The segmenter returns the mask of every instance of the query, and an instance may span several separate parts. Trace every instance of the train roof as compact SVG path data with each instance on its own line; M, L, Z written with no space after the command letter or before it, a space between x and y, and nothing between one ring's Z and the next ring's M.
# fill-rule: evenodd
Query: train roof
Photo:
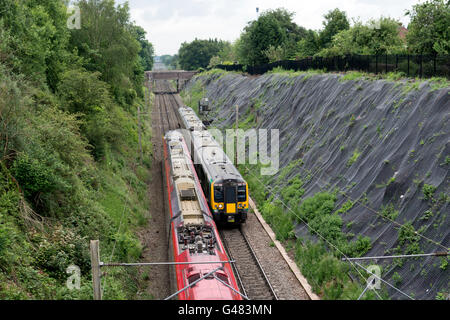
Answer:
M223 180L244 180L239 172L221 147L207 130L202 131L193 131L191 136L194 144L194 163L201 163L207 176L210 181Z
M244 181L241 175L232 162L211 134L205 127L192 108L185 106L178 109L180 115L184 123L186 128L192 131L191 137L194 147L192 151L194 155L194 163L199 163L203 166L205 173L210 181L225 180L233 180Z
M180 132L174 131L170 131L164 136L167 142L172 171L173 179L176 190L176 195L180 204L181 216L186 226L187 225L199 225L204 224L204 218L200 202L201 191L197 187L193 172L192 171L190 156L183 147L183 136Z
M241 296L237 293L239 289L230 265L217 262L229 260L217 230L202 193L201 188L195 173L187 146L184 141L182 133L176 130L167 132L164 137L165 143L165 161L171 168L170 173L166 170L166 177L171 174L172 179L168 180L166 191L169 195L168 203L171 213L170 227L173 235L171 239L174 250L174 261L184 263L174 266L177 284L179 289L185 287L187 283L192 283L209 273L214 272L214 277L208 277L199 281L194 285L178 294L179 299L200 300L242 300ZM202 203L206 211L202 212Z
M225 180L233 180L244 181L244 180L239 172L209 131L205 127L192 108L185 106L178 108L179 113L186 128L192 131L191 138L195 149L190 151L194 154L194 163L199 163L203 166L205 173L210 181Z
M178 111L181 116L184 125L186 129L191 130L205 130L206 128L202 121L198 118L194 110L191 108L187 106L183 106L178 109Z

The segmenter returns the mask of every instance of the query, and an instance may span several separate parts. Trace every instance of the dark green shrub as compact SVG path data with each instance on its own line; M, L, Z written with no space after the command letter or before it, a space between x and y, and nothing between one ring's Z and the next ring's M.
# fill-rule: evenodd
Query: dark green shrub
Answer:
M424 199L427 200L431 200L433 196L435 191L436 191L436 187L432 185L424 184L422 188L422 191L424 195Z
M300 206L300 217L305 220L308 221L322 215L329 214L333 211L335 202L336 200L336 196L330 193L326 192L316 193L313 197L310 197L304 200Z
M138 240L134 237L127 233L117 233L114 235L114 239L116 242L116 253L120 261L129 262L134 262L138 259L141 254L142 248Z
M398 210L397 211L392 203L388 204L390 205L382 206L381 209L381 213L384 218L387 218L391 220L395 220L397 217L399 213Z
M41 161L31 158L26 154L21 154L15 161L12 169L12 173L23 189L26 196L30 198L39 193L47 193L53 191L57 186L57 180L51 168Z
M295 203L298 202L305 192L306 191L302 188L303 184L303 181L297 176L289 180L288 185L284 188L282 189L281 194L282 197L284 201Z

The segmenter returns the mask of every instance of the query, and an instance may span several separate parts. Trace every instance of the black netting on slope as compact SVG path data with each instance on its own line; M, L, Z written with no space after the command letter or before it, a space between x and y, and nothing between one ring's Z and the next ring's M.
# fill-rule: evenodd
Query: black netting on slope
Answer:
M196 78L188 84L187 91L196 80L205 83L207 95L213 103L213 116L217 127L231 127L234 122L234 105L239 104L241 116L255 111L258 119L257 128L275 128L280 130L280 168L284 167L293 160L300 158L304 159L304 166L293 169L285 180L298 174L304 179L311 172L315 176L304 184L306 198L323 189L338 187L353 199L367 199L369 207L379 211L382 207L391 204L399 211L396 221L402 224L409 222L426 236L442 246L421 238L420 245L422 252L444 251L450 245L449 201L449 168L448 159L450 155L449 130L449 88L432 91L426 82L417 90L409 90L408 85L382 81L339 81L339 75L302 75L294 78L275 74L252 78L229 73L216 81L217 76ZM434 257L405 259L400 267L390 260L376 261L384 268L383 278L418 299L434 299L438 292L449 292L448 269L441 269L441 259ZM355 205L349 212L343 215L344 225L352 221L351 227L343 230L349 233L371 237L373 244L367 255L373 256L394 253L398 243L399 227L361 205ZM422 187L426 184L436 186L432 201L423 199ZM303 226L297 226L297 236L310 237ZM393 290L388 290L394 300L406 298ZM356 150L361 155L349 166L349 160ZM338 207L348 199L344 197L339 197ZM432 216L425 218L426 210L432 210Z

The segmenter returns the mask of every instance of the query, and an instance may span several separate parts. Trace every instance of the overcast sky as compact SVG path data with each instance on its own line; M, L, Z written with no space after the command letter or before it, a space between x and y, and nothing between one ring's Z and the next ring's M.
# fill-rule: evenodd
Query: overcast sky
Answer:
M323 15L336 7L346 12L349 18L358 18L364 22L372 18L383 16L399 19L406 27L410 19L404 16L406 10L411 9L413 5L424 1L418 0L318 0L285 0L279 1L263 0L129 0L131 19L147 31L147 39L153 43L156 55L168 54L172 55L177 53L182 42L189 42L197 38L201 39L216 38L224 40L233 41L237 39L247 23L257 18L256 7L261 11L283 7L290 11L295 13L294 21L305 28L318 30L322 28ZM118 0L117 3L124 3L126 0Z

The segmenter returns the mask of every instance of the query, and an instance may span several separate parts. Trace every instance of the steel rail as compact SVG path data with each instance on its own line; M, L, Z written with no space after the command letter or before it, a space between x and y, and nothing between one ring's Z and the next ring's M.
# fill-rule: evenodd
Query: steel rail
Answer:
M266 274L262 265L261 264L248 239L244 232L242 230L240 226L239 225L239 230L243 236L243 239L244 237L246 243L250 250L252 255L266 282L266 283L269 287L272 295L274 296L275 300L278 300L278 297L275 292Z
M241 288L241 290L246 297L248 297L248 294L244 285L242 279L238 270L235 263L231 264L234 273L237 278L239 287ZM232 260L235 261L232 254L227 242L224 236L223 237L223 233L220 229L219 232L219 234L226 252L227 252L228 257Z

